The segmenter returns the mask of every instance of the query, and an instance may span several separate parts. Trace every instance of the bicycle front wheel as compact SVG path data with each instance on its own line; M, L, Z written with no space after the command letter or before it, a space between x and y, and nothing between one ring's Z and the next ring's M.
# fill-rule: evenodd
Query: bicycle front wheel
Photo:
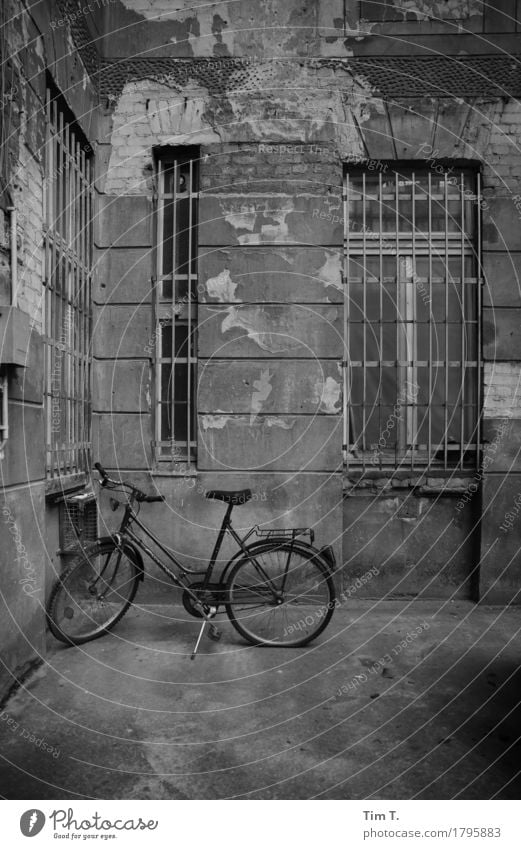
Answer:
M94 547L80 556L57 581L50 596L47 618L50 630L56 638L70 645L80 644L101 637L120 620L130 605L136 593L139 581L138 569L130 557L110 542Z
M305 645L315 638L325 629L333 614L335 603L335 590L331 573L313 548L304 545L283 541L272 543L261 549L257 547L239 560L231 572L227 585L227 614L235 629L252 644L284 647L295 647Z

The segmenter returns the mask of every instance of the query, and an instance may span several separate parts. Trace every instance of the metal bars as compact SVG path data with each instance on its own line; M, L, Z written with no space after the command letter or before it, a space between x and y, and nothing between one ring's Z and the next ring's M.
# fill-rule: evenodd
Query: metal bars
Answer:
M197 162L199 155L195 149L181 148L179 152L158 162L157 257L158 278L155 290L156 331L155 384L156 391L155 400L155 454L157 462L181 462L189 468L195 464L197 443L195 426L197 298Z
M7 441L9 433L8 420L8 381L7 374L2 374L0 377L0 459L4 459L4 447Z
M44 184L44 368L45 378L44 391L46 424L46 475L52 479L85 471L90 468L91 368L91 281L92 161L87 152L91 152L78 128L65 117L65 107L61 105L58 98L48 91L46 122L46 174Z
M387 164L385 172L373 173L357 167L346 169L344 190L345 344L345 426L348 465L375 468L440 469L475 468L479 460L480 364L480 175L471 169Z

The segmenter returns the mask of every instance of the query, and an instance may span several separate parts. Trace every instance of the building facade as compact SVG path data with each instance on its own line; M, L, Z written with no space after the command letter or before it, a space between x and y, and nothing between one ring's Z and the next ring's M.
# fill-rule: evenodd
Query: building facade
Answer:
M85 526L94 461L167 499L166 505L148 505L146 517L191 568L204 567L223 508L203 498L206 489L251 487L254 499L236 511L239 525L313 526L318 543L333 545L340 565L338 581L357 582L360 596L463 598L506 604L518 600L519 425L521 209L521 10L515 0L486 5L472 0L225 2L199 6L180 0L56 0L34 3L9 0L2 23L2 138L0 248L3 433L1 551L3 689L45 653L44 598L67 557L67 522L73 509ZM167 599L167 589L152 571L142 599ZM115 523L102 498L99 531Z

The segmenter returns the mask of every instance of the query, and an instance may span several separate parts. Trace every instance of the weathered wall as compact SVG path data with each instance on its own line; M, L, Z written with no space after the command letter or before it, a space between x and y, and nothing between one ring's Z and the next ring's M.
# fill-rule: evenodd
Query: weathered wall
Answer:
M45 70L53 77L88 138L96 141L97 186L94 372L94 456L166 494L169 504L146 508L157 529L167 529L172 546L196 564L210 550L208 530L217 526L223 509L204 500L203 489L218 485L252 486L257 499L236 511L239 523L315 524L320 542L333 542L340 554L345 504L344 558L348 576L375 565L382 567L369 592L451 594L477 591L468 571L480 561L480 590L485 600L512 600L518 589L516 526L521 473L517 449L520 426L519 377L520 161L519 65L508 56L518 49L519 15L514 1L482 7L471 0L396 2L383 22L369 3L292 0L288 3L226 2L198 7L180 0L113 0L85 17L73 0L51 0L26 6L11 0L6 7L11 21L5 79L13 94L3 100L9 187L19 216L19 303L34 320L28 366L10 375L11 437L1 469L10 524L0 530L6 563L2 586L11 622L0 635L10 670L21 668L40 652L42 623L36 612L45 583L58 567L56 514L44 506L41 307L42 157ZM481 161L487 209L483 216L483 286L484 432L488 443L479 477L465 480L345 481L346 497L342 502L340 364L342 357L342 270L341 179L343 161L425 157ZM192 143L202 147L201 194L200 469L196 477L149 472L152 465L151 369L154 226L152 211L152 147ZM0 299L9 301L8 221L5 195L0 206ZM29 596L22 585L25 553L35 576L35 593ZM101 90L104 115L98 130L95 85ZM445 544L432 548L442 526ZM46 527L47 550L36 535ZM165 587L156 584L150 597L160 597Z
M340 555L341 495L341 413L342 295L337 238L324 226L322 236L308 247L313 231L313 213L330 184L339 182L338 160L327 160L309 144L305 170L314 169L315 180L302 182L302 154L276 145L264 153L257 144L203 145L202 149L199 245L199 442L197 478L151 472L154 485L167 496L169 506L148 510L171 545L185 556L202 558L210 553L211 535L199 532L223 517L220 505L209 505L202 494L206 488L250 486L256 495L253 504L236 511L238 523L259 522L282 526L312 524L322 543L335 540ZM104 197L96 231L98 264L95 298L98 303L95 351L98 380L95 398L97 444L104 463L126 469L147 469L153 466L151 453L152 427L150 375L153 340L151 281L153 273L152 208L147 194ZM267 180L275 169L285 172L284 193L268 194L257 181L247 190L253 176ZM169 510L176 514L176 522L163 521ZM225 170L235 174L231 192Z
M327 475L331 494L338 491L340 375L342 324L342 162L360 159L462 159L483 162L483 188L488 207L483 219L484 269L493 286L484 289L485 433L505 407L518 367L513 330L519 305L512 270L518 263L514 238L501 244L503 230L516 230L508 211L517 192L519 103L499 96L496 59L480 66L489 76L486 85L475 86L478 69L470 60L448 63L431 51L489 53L515 43L516 19L482 14L475 2L399 4L383 23L364 3L360 21L357 3L306 4L290 3L275 21L274 9L244 2L199 10L185 4L147 4L129 0L123 6L112 4L106 15L105 57L119 57L118 65L105 65L103 81L108 102L99 188L106 193L99 259L103 316L110 340L102 344L100 367L105 377L118 369L125 377L125 387L104 390L98 406L101 439L111 437L125 468L145 468L151 458L150 365L143 353L151 332L150 282L153 274L153 227L151 223L152 147L195 143L202 147L200 251L199 411L200 415L199 480L222 479L250 469L276 476L299 469ZM456 505L474 479L434 480L421 475L413 481L363 483L355 476L346 482L344 557L348 572L370 565L382 566L380 578L371 583L371 592L386 593L394 581L402 594L477 594L474 565L478 558L480 502L476 496L458 510ZM311 61L306 57L392 55L412 52L428 59L411 64ZM425 541L435 541L446 524L451 528L427 563L424 554ZM380 543L390 528L395 551L394 560ZM168 62L166 56L191 58L189 66ZM160 484L179 493L179 480ZM266 61L266 38L270 38L270 61ZM188 533L189 548L199 543ZM506 368L497 372L498 357ZM341 522L333 535L338 542Z
M415 539L437 539L437 547L429 552L429 560L447 564L438 571L436 581L427 584L437 594L468 593L490 602L517 599L520 575L516 564L518 547L515 533L499 528L517 492L518 457L516 443L521 406L519 399L520 359L519 335L521 296L519 285L521 150L519 146L521 111L518 101L487 98L467 102L439 101L433 111L434 100L414 100L388 105L387 114L368 119L362 126L369 154L390 156L394 147L403 158L414 159L419 155L453 159L470 159L483 163L482 188L486 203L482 213L483 285L483 427L484 451L482 466L472 477L437 484L440 491L451 489L448 502L436 498L425 511L416 508L409 517L407 506L411 499L399 481L380 495L376 484L358 498L352 491L346 506L345 558L355 562L382 564L382 589L388 589L388 575L394 573L401 592L413 594L425 592L424 576L430 571L423 555L414 554ZM461 580L460 567L470 568L472 561L480 566L470 583ZM427 477L417 476L412 483L421 492ZM400 126L396 120L405 105L409 108ZM378 580L367 587L369 593L379 593ZM363 533L357 520L361 514L365 520ZM390 557L388 539L396 540ZM349 504L353 497L361 503Z
M9 242L11 221L8 207L12 204L17 211L18 275L18 307L31 318L31 333L26 367L9 368L9 438L0 468L2 492L0 531L1 570L0 585L3 611L0 620L0 640L3 664L0 673L0 694L4 693L30 665L41 657L45 644L44 600L51 580L60 567L56 539L52 539L52 530L56 528L56 512L45 502L45 454L44 449L42 316L44 149L46 70L50 72L86 132L93 127L92 112L96 97L67 25L52 27L60 17L60 8L56 2L30 4L9 0L4 14L10 23L1 32L5 98L0 102L3 155L0 206L0 295L2 304L9 303L11 295Z
M360 2L356 0L293 0L283 3L275 1L260 3L254 0L194 4L188 0L114 0L104 5L103 35L97 40L105 57L141 56L204 57L248 56L257 57L330 55L334 56L402 54L409 55L412 51L429 53L441 47L437 39L443 36L443 53L490 53L496 50L515 51L520 18L514 0L501 4L483 4L475 0L401 0L387 6L382 21L382 3ZM494 33L492 42L482 36Z

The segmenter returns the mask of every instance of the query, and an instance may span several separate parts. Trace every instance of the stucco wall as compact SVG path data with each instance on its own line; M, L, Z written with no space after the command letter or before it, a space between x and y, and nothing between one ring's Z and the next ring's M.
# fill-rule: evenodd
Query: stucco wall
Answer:
M50 72L85 131L92 130L96 97L68 26L52 27L61 15L58 3L30 4L31 8L18 0L8 0L5 13L10 25L2 32L7 62L3 70L10 94L1 103L4 134L3 182L6 189L0 201L3 231L0 243L0 264L3 270L2 303L8 303L11 295L9 242L11 218L7 208L11 202L17 213L18 282L17 291L18 307L30 317L30 337L26 367L9 367L9 435L0 469L2 496L0 507L1 597L0 642L2 649L2 666L0 672L0 695L9 689L29 667L43 656L45 645L44 603L49 584L61 567L57 555L56 510L46 504L43 393L43 368L44 362L42 332L43 305L44 153L46 70Z

